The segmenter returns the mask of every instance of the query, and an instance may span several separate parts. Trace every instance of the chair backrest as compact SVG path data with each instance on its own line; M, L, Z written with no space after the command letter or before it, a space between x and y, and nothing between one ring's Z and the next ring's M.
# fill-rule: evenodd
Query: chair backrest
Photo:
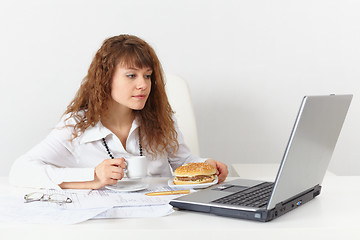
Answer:
M193 154L200 156L200 152L199 147L197 131L195 116L190 93L190 90L186 81L178 76L170 74L165 74L166 90L170 104L175 113L178 123L178 125L184 137L185 142L190 149Z

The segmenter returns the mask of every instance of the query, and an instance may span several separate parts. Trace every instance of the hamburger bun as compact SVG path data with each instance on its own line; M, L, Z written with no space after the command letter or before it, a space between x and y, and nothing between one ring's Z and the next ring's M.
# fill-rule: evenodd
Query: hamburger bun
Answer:
M216 178L216 168L208 163L203 162L201 163L188 163L183 165L176 169L174 173L175 175L173 182L176 185L198 184L213 182Z

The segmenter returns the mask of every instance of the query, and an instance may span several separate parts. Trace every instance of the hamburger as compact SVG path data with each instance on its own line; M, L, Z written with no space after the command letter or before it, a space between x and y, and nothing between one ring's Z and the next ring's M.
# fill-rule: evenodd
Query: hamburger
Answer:
M213 182L216 178L216 168L208 163L203 162L201 163L188 163L181 166L174 171L175 177L173 181L174 185L196 184L208 183Z

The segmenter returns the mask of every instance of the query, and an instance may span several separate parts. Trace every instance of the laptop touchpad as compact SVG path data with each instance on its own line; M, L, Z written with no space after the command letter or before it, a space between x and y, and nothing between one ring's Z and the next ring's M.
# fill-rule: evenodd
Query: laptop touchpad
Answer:
M211 189L214 190L225 192L238 192L243 190L247 188L248 188L248 186L244 186L232 185L222 185L216 188Z
M227 188L222 191L231 192L238 192L249 187L245 186L233 186L228 188Z

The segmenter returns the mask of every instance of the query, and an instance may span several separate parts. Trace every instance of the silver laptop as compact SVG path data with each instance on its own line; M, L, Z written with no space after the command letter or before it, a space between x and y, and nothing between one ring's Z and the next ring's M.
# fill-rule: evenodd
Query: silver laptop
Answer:
M328 95L324 96L305 96L302 102L281 163L275 182L264 182L252 180L239 179L216 185L210 188L171 200L170 204L180 209L204 212L225 216L266 222L274 219L296 208L313 199L320 194L322 181L326 172L351 101L353 95Z

